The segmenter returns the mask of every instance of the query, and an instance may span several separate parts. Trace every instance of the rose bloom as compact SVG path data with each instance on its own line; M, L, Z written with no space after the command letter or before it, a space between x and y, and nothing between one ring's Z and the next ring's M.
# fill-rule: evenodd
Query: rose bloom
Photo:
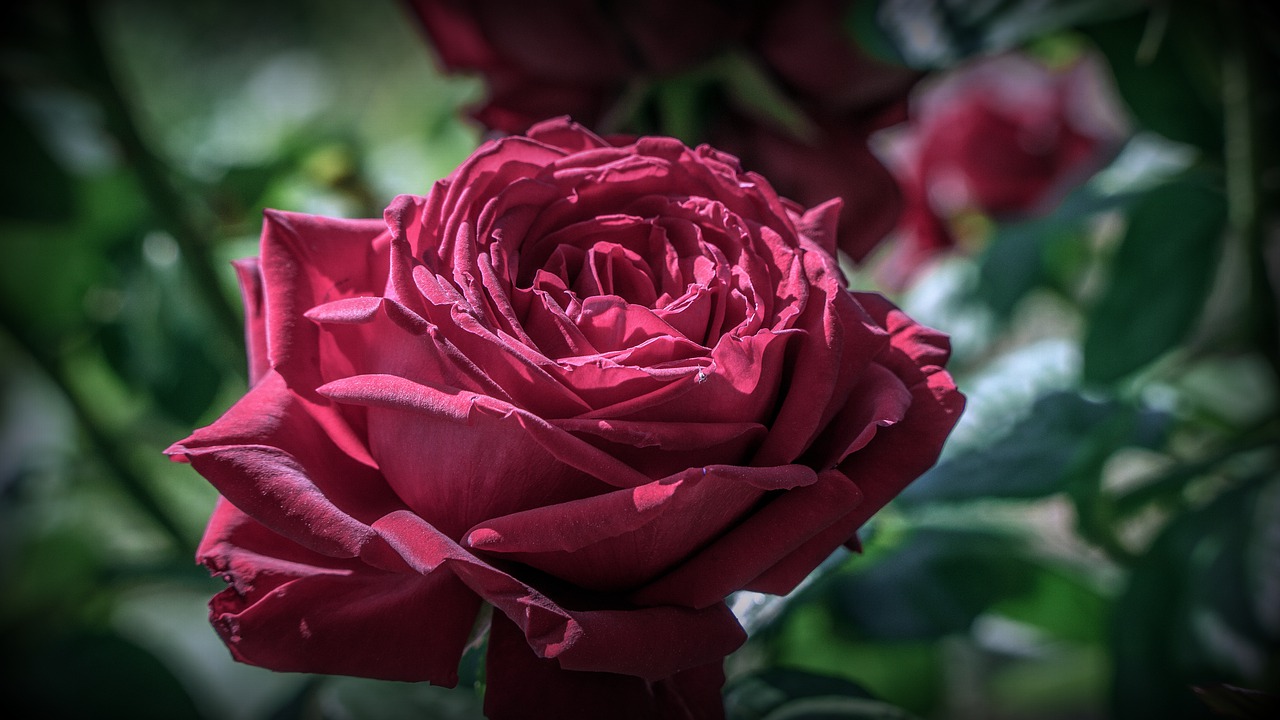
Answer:
M768 176L780 193L811 206L839 196L844 204L837 245L855 260L861 260L895 227L902 202L894 178L866 146L872 132L904 119L907 92L920 76L917 72L875 60L859 49L844 28L852 0L769 0L747 3L718 0L638 0L615 3L551 0L407 0L448 70L480 72L488 83L489 96L473 115L490 130L515 134L546 118L565 114L603 133L618 130L637 92L648 84L698 72L710 61L731 54L750 65L804 118L803 127L784 127L776 120L721 96L698 105L699 140L739 155L745 166ZM755 102L766 106L775 100L761 96Z
M936 458L964 403L944 367L949 347L945 336L914 323L881 296L847 291L833 256L839 201L807 209L781 197L727 154L658 137L611 143L562 118L485 145L425 197L399 196L380 220L342 220L268 210L259 258L238 263L247 311L251 388L224 416L167 451L205 476L221 492L197 559L231 585L211 600L211 621L238 660L268 668L455 685L459 661L484 603L490 606L485 709L491 718L721 718L722 659L746 639L725 598L739 589L785 594Z
M891 285L902 285L925 261L956 244L950 221L966 213L980 213L1002 221L1047 214L1065 195L1107 164L1129 133L1103 61L1092 55L1083 55L1065 68L1053 69L1027 55L1011 53L975 61L920 84L912 101L909 124L886 131L886 153L903 189L905 207L898 231L900 238L886 266Z

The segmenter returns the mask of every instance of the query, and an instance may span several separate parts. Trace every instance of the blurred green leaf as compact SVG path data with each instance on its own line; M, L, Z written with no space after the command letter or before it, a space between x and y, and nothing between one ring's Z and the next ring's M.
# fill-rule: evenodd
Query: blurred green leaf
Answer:
M963 0L880 0L875 4L877 24L892 41L898 53L909 66L928 69L948 66L973 55L1003 51L1050 33L1085 23L1122 17L1142 7L1141 0L1010 0L976 3ZM859 40L875 48L876 37L870 28L855 24Z
M1038 286L1067 287L1083 268L1088 256L1086 225L1100 213L1124 208L1133 202L1135 195L1128 187L1107 192L1091 183L1076 188L1047 215L1038 218L996 224L994 235L979 258L979 281L973 294L1001 318L1008 319L1021 299ZM1140 183L1144 177L1140 175L1133 184Z
M876 642L863 639L852 639L837 631L832 608L816 594L793 605L777 627L779 631L769 646L773 666L807 671L814 674L849 679L882 700L920 714L929 714L936 708L943 692L944 666L936 643L916 641L900 642Z
M820 134L820 130L808 116L777 84L767 71L751 58L742 54L728 54L716 59L711 67L711 73L723 87L727 101L746 114L776 128L792 138L802 142L814 142Z
M345 677L334 677L318 687L318 704L325 720L343 720L347 718L359 718L363 720L420 720L427 717L436 720L483 720L482 700L479 695L464 688L451 689L420 683L402 683Z
M839 626L857 637L878 640L924 640L968 631L974 619L1000 600L1026 594L1034 588L1035 568L1027 556L1023 543L1015 536L986 531L919 528L910 533L903 544L871 565L855 565L854 571L833 578L823 600L831 605Z
M784 667L773 667L732 680L725 688L725 706L729 720L760 720L797 699L820 697L838 697L862 699L874 699L872 695L859 685L847 679L819 674L800 669Z
M56 226L40 226L6 223L3 229L3 243L6 259L0 266L0 304L11 321L20 324L19 329L38 341L55 345L69 335L85 331L87 313L99 309L90 302L91 291L111 272L105 256L109 248L128 242L141 231L145 211L133 183L121 174L110 173L77 182L73 196L61 199L72 222Z
M1097 583L1087 579L1078 572L1046 563L1038 564L1031 586L1026 593L997 601L990 609L994 614L1030 625L1044 631L1053 639L1085 644L1102 644L1106 638L1106 621L1109 615L1111 598L1099 588Z
M159 660L132 643L112 634L87 632L82 634L48 637L15 645L7 638L5 644L4 697L8 706L29 711L38 709L41 717L58 718L88 717L101 718L128 718L132 720L178 720L203 717L180 683Z
M1170 419L1165 413L1135 408L1115 400L1092 400L1072 390L1048 393L1037 400L1024 421L1013 426L1009 432L988 446L945 459L905 489L898 501L909 506L930 502L949 502L990 498L1039 498L1064 490L1072 479L1081 475L1094 475L1111 452L1126 446L1153 447L1159 445L1168 430Z
M844 29L846 33L864 52L880 60L897 64L905 64L905 59L896 45L894 40L876 18L880 3L865 0L860 2L852 2L843 17Z
M0 217L29 221L64 222L71 220L74 213L73 180L46 149L43 140L34 132L26 118L14 108L8 98L0 95L0 140L4 145L6 171L0 174Z
M914 720L915 716L902 709L881 701L857 698L839 697L812 697L791 701L765 716L764 720Z
M1169 139L1195 146L1214 156L1221 156L1223 137L1221 112L1214 89L1205 82L1196 83L1204 75L1199 66L1216 60L1202 56L1204 51L1192 40L1203 40L1209 25L1202 21L1205 14L1214 15L1215 8L1208 4L1181 2L1156 4L1146 12L1109 22L1088 25L1081 30L1096 44L1111 66L1118 90L1133 116L1140 125Z
M1149 191L1138 200L1129 217L1129 224L1121 245L1111 263L1110 280L1100 299L1088 310L1084 352L1084 376L1087 381L1106 384L1117 381L1159 357L1184 338L1200 314L1216 270L1226 216L1226 196L1199 177L1188 176Z
M1280 480L1263 476L1244 483L1220 495L1204 507L1188 512L1170 522L1133 570L1128 586L1116 603L1111 630L1114 663L1113 710L1116 717L1212 718L1209 708L1192 693L1192 686L1223 681L1249 687L1280 660L1280 628L1258 615L1274 614L1276 588L1280 586L1280 543L1276 543L1277 519L1280 515Z
M165 233L153 232L143 240L141 258L132 247L121 260L119 273L125 279L117 295L119 306L102 326L100 333L104 355L118 376L131 386L145 391L169 417L185 425L193 424L206 412L222 384L224 364L209 351L211 321L183 281L184 270L178 263L179 248Z

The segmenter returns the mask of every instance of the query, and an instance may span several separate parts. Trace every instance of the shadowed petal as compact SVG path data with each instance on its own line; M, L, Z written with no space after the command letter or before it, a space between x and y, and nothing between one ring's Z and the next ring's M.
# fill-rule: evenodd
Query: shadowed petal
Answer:
M725 677L719 660L655 681L619 674L562 670L555 661L538 657L529 647L519 627L500 614L495 614L491 628L486 666L488 681L485 696L485 714L491 720L596 720L601 717L616 720L716 720L725 716L720 690Z
M721 602L729 593L739 590L844 516L848 515L861 501L862 493L846 476L834 471L819 473L817 483L781 493L742 522L671 572L633 594L632 601L644 604L677 604L695 608L712 606ZM828 553L838 547L838 543L828 549Z
M342 561L313 553L282 538L221 499L197 555L212 572L223 575L232 585L214 597L210 604L210 621L237 660L274 670L348 675L388 680L423 681L451 687L457 684L457 667L481 600L447 570L427 575L387 572L356 561Z
M411 512L401 511L382 518L373 527L412 568L427 575L444 565L521 629L530 647L539 657L555 659L564 670L587 670L627 674L657 681L678 672L720 660L743 643L746 635L723 603L700 609L677 607L657 607L578 610L562 605L510 575L480 560Z

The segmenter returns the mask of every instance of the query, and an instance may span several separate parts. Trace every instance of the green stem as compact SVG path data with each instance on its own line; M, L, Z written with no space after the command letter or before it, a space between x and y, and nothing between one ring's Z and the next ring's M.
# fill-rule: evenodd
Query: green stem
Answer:
M90 405L77 389L59 359L22 329L21 325L0 308L0 327L11 339L14 346L24 352L41 372L46 375L63 396L93 449L124 492L143 510L149 515L177 549L191 548L191 542L181 526L147 486L143 479L145 473L141 472L125 450L130 445L126 439L115 435L91 410Z
M1249 263L1249 308L1254 339L1269 362L1276 376L1280 379L1280 318L1277 311L1277 295L1267 268L1267 233L1262 217L1262 195L1260 178L1265 156L1260 141L1259 128L1272 127L1271 119L1259 117L1265 103L1259 103L1256 93L1274 91L1258 77L1265 72L1263 65L1256 60L1259 50L1255 30L1244 17L1236 2L1218 3L1222 10L1225 35L1232 40L1223 44L1221 89L1224 118L1224 152L1227 173L1226 180L1230 223L1244 245Z
M92 90L102 107L109 127L119 143L127 161L133 169L157 219L178 245L197 294L213 316L221 343L228 351L228 366L243 375L244 370L238 359L244 355L243 326L238 312L223 290L211 253L212 239L204 225L195 220L188 201L175 185L169 170L144 140L124 94L112 73L93 3L83 0L67 0L74 52Z

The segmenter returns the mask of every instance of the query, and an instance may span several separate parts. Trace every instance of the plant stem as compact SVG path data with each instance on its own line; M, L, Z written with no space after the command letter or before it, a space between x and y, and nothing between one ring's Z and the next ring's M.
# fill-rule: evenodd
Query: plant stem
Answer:
M147 513L172 543L174 549L188 549L193 545L181 526L147 486L143 479L145 473L140 471L127 453L128 441L114 434L91 409L90 404L77 389L59 359L22 329L21 325L0 308L0 329L11 338L13 345L25 353L36 367L47 377L63 396L93 449L124 492L143 510Z
M127 162L133 169L158 221L177 243L192 280L194 289L214 319L218 341L227 351L227 366L242 375L245 371L238 359L244 355L243 325L238 312L223 290L210 251L212 240L204 225L194 219L190 204L173 182L170 171L144 139L123 93L112 72L93 3L83 0L67 0L74 52L80 68L85 74L89 88L97 98L106 116L108 127L119 142Z

